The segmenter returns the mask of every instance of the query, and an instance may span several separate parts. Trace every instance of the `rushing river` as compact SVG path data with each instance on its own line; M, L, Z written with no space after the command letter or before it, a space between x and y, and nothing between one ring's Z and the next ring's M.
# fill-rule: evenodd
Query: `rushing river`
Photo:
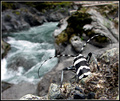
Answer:
M46 23L40 26L30 28L30 29L26 31L22 31L14 33L12 33L7 37L7 41L11 46L11 50L10 50L5 58L1 60L1 80L7 82L16 84L23 81L31 82L31 83L35 84L40 81L40 78L38 76L38 69L43 61L49 58L50 57L55 55L54 42L53 33L56 28L57 30L57 22L49 22L51 23ZM40 70L40 73L41 77L46 73L52 69L57 63L58 62L57 58L53 58L45 63Z

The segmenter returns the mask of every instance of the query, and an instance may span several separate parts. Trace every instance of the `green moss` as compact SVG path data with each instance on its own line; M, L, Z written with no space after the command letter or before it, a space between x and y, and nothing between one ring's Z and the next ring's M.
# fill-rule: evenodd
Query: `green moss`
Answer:
M99 33L97 33L92 30L87 30L86 32L83 28L83 26L87 24L91 24L92 21L91 16L91 15L87 13L87 10L90 8L86 9L88 8L81 8L81 9L70 16L67 21L68 23L68 25L66 29L59 35L58 36L56 40L56 42L57 44L67 42L71 43L70 42L72 41L70 41L73 36L78 36L82 39L80 40L83 40L82 34L85 33L89 38L97 34L101 34ZM95 37L95 39L93 39L97 42L101 43L108 42L108 38L107 37L99 36L100 37ZM106 24L106 27L109 27L109 24Z
M16 15L20 15L20 12L16 11L15 13Z
M9 2L2 2L2 10L7 9L12 9L14 5L13 3Z
M11 18L11 16L9 14L5 15L9 18Z
M28 9L22 8L20 8L20 11L28 12Z
M63 31L57 36L56 41L56 42L59 46L60 43L64 43L65 42L68 40L68 36L66 32L65 34L65 31Z
M95 38L96 41L100 43L104 43L109 41L107 37L103 36L99 36Z
M83 31L84 33L83 26L86 24L90 24L92 20L90 17L90 14L86 13L85 13L85 9L83 13L82 11L76 12L67 20L68 24L66 31L66 32L71 34L76 33L76 35L81 34L82 36Z
M107 18L112 21L114 20L111 20L111 18L110 17L115 15L118 9L118 4L109 4L107 5L98 6L98 8L96 8L97 11L101 13L101 15L102 15Z
M67 19L68 24L67 28L59 35L58 36L56 40L56 42L57 44L62 43L68 41L66 42L70 42L71 38L76 35L76 36L80 36L81 37L83 32L84 32L83 26L86 24L90 24L92 21L91 17L90 19L90 14L86 13L87 9L85 8L84 8L80 10L79 11L74 13L74 14L70 16L68 20Z
M47 2L23 2L25 3L21 2L24 4L25 4L29 6L35 7L37 10L42 11L45 9L47 10L48 9L52 9L57 10L63 7L66 7L71 5L73 3L71 2L59 2L49 1Z
M18 11L13 11L11 12L17 14L15 15L20 15L20 12Z

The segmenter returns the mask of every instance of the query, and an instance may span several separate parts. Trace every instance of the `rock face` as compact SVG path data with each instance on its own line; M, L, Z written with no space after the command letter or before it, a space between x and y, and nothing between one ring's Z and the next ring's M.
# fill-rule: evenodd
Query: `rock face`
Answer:
M75 54L79 52L84 43L91 37L97 34L102 35L98 37L96 37L89 42L91 43L87 45L88 48L93 46L89 45L91 44L95 46L94 48L96 48L95 50L102 48L104 48L108 46L109 44L118 43L119 39L118 28L115 27L115 20L111 20L103 15L102 12L103 11L99 11L98 7L93 7L89 8L81 7L79 10L75 11L74 12L71 16L66 19L67 24L66 29L61 29L61 27L59 29L55 30L54 36L55 38L55 42L56 54ZM117 5L112 5L114 9L114 12L117 12ZM66 52L66 47L69 46L70 46L69 50L67 51ZM71 48L73 51L70 53L69 52ZM65 24L64 22L61 26L65 26ZM110 12L110 9L106 10L109 12ZM60 31L58 33L58 30L62 30ZM110 7L108 6L106 5L106 7ZM104 9L103 12L105 12ZM116 18L118 18L117 15ZM56 33L57 31L57 35ZM84 51L86 51L85 49Z
M116 28L114 27L114 23L108 19L102 16L96 9L92 8L81 8L81 9L71 15L70 17L66 18L66 21L63 21L63 23L60 22L58 26L60 27L55 31L54 35L55 39L56 56L58 54L74 54L72 55L78 54L81 48L86 41L87 40L91 37L96 34L104 35L106 36L101 36L97 37L89 43L88 43L86 47L82 53L85 56L87 56L89 52L92 52L97 59L99 64L100 64L101 71L98 71L96 66L95 65L93 61L90 66L91 68L92 75L88 78L81 80L78 85L82 85L80 86L83 87L85 96L80 93L74 95L76 96L70 96L64 99L84 98L87 99L91 98L94 99L100 99L104 98L109 99L116 99L118 93L118 89L112 96L110 96L110 92L111 92L118 88L118 68L117 70L118 64L118 56L115 54L119 54L117 49L114 48L118 47L118 38L115 37L116 36L118 37L118 33ZM73 62L73 58L64 57L60 57L59 59L59 63L55 68L50 71L52 72L47 73L39 83L38 86L38 96L42 96L46 95L49 91L49 87L51 83L55 83L60 86L61 70L65 67L71 66ZM75 81L70 79L76 74L69 71L64 72L64 82L68 82L72 83ZM105 80L103 79L108 77L105 76L108 75L109 79L109 75L112 75L109 80L105 79ZM111 70L111 65L117 69ZM114 81L112 85L112 82L111 85L109 84L110 80ZM104 90L107 90L108 87L109 91L108 92L104 92ZM107 55L105 54L109 54L113 57L110 57ZM104 22L107 22L109 26L105 25L106 23ZM107 53L103 53L108 49ZM117 75L113 76L112 73ZM102 68L104 64L105 68ZM111 31L113 28L114 32ZM105 56L101 56L104 54L106 55ZM114 51L116 53L113 55ZM92 97L91 96L95 95L96 96ZM102 61L102 59L104 60L106 61ZM111 60L115 60L114 62ZM112 78L116 79L112 80ZM108 74L105 73L109 72ZM104 97L104 93L105 93L105 96ZM69 62L67 61L70 60ZM109 62L104 62L107 61Z
M10 32L23 30L28 29L32 26L37 26L43 24L44 21L45 23L44 19L45 18L38 15L38 11L36 9L36 13L31 12L29 8L28 7L24 7L16 10L8 9L2 12L2 32L8 32L8 33Z

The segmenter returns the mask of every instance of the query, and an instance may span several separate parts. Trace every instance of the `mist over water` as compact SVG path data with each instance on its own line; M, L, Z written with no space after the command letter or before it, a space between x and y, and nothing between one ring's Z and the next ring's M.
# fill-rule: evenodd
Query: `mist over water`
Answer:
M53 33L56 28L58 23L56 22L49 22L51 23L46 23L40 26L30 28L28 31L22 31L14 33L12 33L8 36L7 41L11 46L11 50L10 50L5 58L1 60L1 80L7 82L16 84L23 81L30 82L34 84L35 84L40 81L41 78L38 77L38 69L43 61L49 58L50 57L55 55L54 42ZM43 64L43 65L40 70L40 73L41 77L46 73L52 69L57 63L57 58L52 58L54 59L49 60Z

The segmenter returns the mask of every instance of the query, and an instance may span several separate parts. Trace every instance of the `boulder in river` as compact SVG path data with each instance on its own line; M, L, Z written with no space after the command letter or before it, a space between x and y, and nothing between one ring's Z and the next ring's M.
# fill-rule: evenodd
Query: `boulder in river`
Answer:
M10 50L10 44L6 43L5 41L1 40L1 52L2 58L4 58L9 50Z

